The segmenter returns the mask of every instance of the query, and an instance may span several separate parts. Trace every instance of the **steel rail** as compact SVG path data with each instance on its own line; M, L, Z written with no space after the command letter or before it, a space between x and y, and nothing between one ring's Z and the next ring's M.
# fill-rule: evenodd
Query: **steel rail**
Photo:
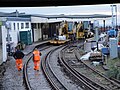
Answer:
M102 77L106 80L111 83L111 85L115 86L113 85L117 86L114 88L119 89L120 89L120 84L119 84L112 80L108 78L104 75L98 71L93 68L92 68L88 65L83 62L83 61L79 59L77 54L75 54L76 58L80 61L87 67ZM76 53L77 53L77 52L76 51Z
M26 89L28 90L32 90L30 83L28 79L27 68L27 66L32 57L32 53L31 51L28 55L27 53L27 57L28 59L25 63L23 67L23 80L25 84ZM43 46L42 49L39 50L44 50L50 47L50 46L45 47L45 45L43 49ZM38 49L41 45L39 45L39 47L37 46Z
M62 53L65 51L62 51L66 49L64 48L59 54L59 59L63 66L76 78L77 78L78 81L79 79L80 85L84 90L99 90L99 89L92 85L87 82L84 78L85 77L83 77L79 74L72 68L71 69L70 65L67 64L64 59L66 58L62 57L66 54L63 55Z
M28 60L27 59L27 63L26 61L23 68L23 78L25 85L27 89L28 90L32 90L30 83L28 79L27 70L27 65L30 60L31 60L32 56L30 56Z
M52 86L55 90L68 90L60 81L54 73L52 69L51 71L51 66L50 68L49 63L47 59L48 58L49 58L54 51L64 46L60 46L56 48L47 53L45 57L42 61L42 66L41 64L43 72L45 75L47 79ZM56 81L57 81L57 82L56 83Z
M88 65L86 64L81 60L79 58L77 54L79 52L75 52L76 54L75 53L76 58L88 68L102 77L107 81L110 82L111 86L112 84L114 88L115 87L117 90L120 89L120 84L117 83L111 80L104 75L98 71L92 68ZM108 89L107 87L106 89ZM107 84L107 86L108 86L108 85ZM114 87L114 85L115 85L115 86Z

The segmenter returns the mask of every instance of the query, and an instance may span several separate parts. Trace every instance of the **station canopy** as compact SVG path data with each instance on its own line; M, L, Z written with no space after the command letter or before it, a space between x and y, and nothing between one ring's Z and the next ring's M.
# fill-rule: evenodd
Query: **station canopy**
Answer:
M93 18L108 18L112 16L110 15L99 14L87 15L66 15L63 14L59 15L44 15L40 17L42 17L50 19L55 18L65 18L78 19L85 19L88 18L86 19ZM36 14L36 16L37 16L37 15Z
M8 13L4 13L0 12L0 17L16 17L17 18L18 17L31 18L32 22L35 23L44 23L49 22L47 23L60 22L65 20L70 21L83 21L81 20L85 21L88 20L86 21L97 20L100 19L98 20L108 19L112 17L112 15L99 14L95 14L83 15L75 14L77 15L67 15L63 14L57 15L49 15L35 14L31 14L19 13L17 10L16 12ZM114 16L115 18L115 15Z
M42 20L42 22L46 22L47 21L49 24L50 22L59 22L59 21L67 20L67 21L97 20L97 19L106 19L106 18L111 18L112 17L112 15L104 15L104 14L91 14L91 15L64 15L64 14L61 14L61 15L31 15L31 17L40 17L40 18L44 18L44 20ZM115 16L115 15L114 16ZM45 20L46 19L46 20Z

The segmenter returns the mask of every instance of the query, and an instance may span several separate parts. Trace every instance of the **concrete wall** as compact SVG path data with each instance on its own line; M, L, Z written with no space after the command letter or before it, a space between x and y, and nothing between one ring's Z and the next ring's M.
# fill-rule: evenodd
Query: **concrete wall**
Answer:
M16 46L18 42L18 38L17 31L12 31L11 30L10 35L12 39L12 41L9 41L14 44L14 48Z

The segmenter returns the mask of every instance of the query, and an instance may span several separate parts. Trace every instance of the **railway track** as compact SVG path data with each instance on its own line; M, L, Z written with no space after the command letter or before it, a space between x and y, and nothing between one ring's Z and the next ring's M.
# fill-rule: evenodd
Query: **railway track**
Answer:
M58 59L59 55L59 53L63 47L61 49L61 46L49 52L45 58L44 59L43 61L42 59L42 68L45 75L47 79L50 83L54 89L55 90L83 90L80 85L76 84L73 80L70 80L70 78L65 76L67 76L64 72L63 74L63 69L59 70L59 66L61 69L61 66ZM57 56L56 58L52 58L53 56ZM70 45L65 45L68 46ZM72 44L71 42L70 44ZM87 88L86 90L88 90ZM56 60L53 60L54 59Z
M69 88L65 87L64 83L61 82L59 78L58 80L58 76L56 76L50 65L50 63L48 59L47 61L47 57L49 60L49 58L53 52L57 49L61 47L63 46L61 46L57 48L52 50L49 52L48 53L44 59L43 61L42 59L42 69L45 69L43 70L46 76L48 81L50 82L53 87L52 90L54 88L56 90L73 90L71 89L67 89ZM29 70L27 68L30 66L28 65L31 60L32 56L32 54L30 54L27 56L29 59L25 64L23 70L24 80L27 90L34 90L34 87L32 86L30 81L28 80L30 79L28 74L29 72ZM40 50L43 50L50 47L45 47ZM80 90L79 88L78 90ZM46 62L43 62L44 61Z
M80 60L77 54L78 53L76 50L76 54L75 54L77 59L82 63L84 64L86 68L89 68L89 71L94 72L94 74L95 80L99 80L97 82L101 85L107 90L120 90L120 84L116 82L115 81L110 79L103 74L97 70L89 66L88 64L84 63L84 61Z
M88 66L83 62L79 60L80 56L79 58L77 51L76 50L77 47L71 47L67 48L68 46L62 49L58 56L59 56L60 64L61 62L63 67L64 65L64 69L68 72L70 77L74 78L75 84L77 81L77 84L83 89L77 89L80 90L120 90L120 88L119 84L114 82L111 80L100 74L99 73ZM53 68L55 66L51 66L50 63L51 63L49 59L50 59L53 53L54 52L62 47L62 44L61 46L57 46L53 49L49 50L47 54L45 55L44 56L41 64L42 66L43 74L44 72L46 79L47 77L47 81L49 81L51 89L56 90L74 90L69 88L60 80L59 76L56 75ZM27 57L30 59L27 61L26 62L23 69L24 80L27 90L36 90L32 85L32 83L28 80L30 79L28 73L30 73L30 70L26 69L29 67L28 64L31 60L32 56L31 52ZM41 50L44 50L51 47L47 46L46 47L42 47ZM56 59L55 61L57 61Z
M33 88L31 86L28 76L28 68L27 70L28 66L28 65L30 61L32 58L32 52L28 54L26 58L28 58L28 59L25 63L23 69L23 79L25 86L27 90L33 90ZM52 46L46 46L45 44L44 48L42 45L41 49L38 49L41 51L51 47Z
M73 76L76 81L77 79L77 81L81 87L85 90L99 90L94 86L92 85L87 83L83 76L82 76L75 70L67 63L64 56L65 56L64 50L65 51L66 51L65 47L59 54L59 59L61 63L64 67L72 76L72 78ZM71 59L71 56L70 57Z
M63 47L64 49L64 46L61 46L49 52L46 56L42 61L42 69L47 79L48 82L49 80L49 82L53 88L55 90L83 90L83 89L71 80L70 81L69 76L68 78L64 72L63 74L63 70L60 65L58 60L59 52L60 52ZM67 44L66 46L68 46Z
M48 53L47 54L45 58L44 59L43 61L42 59L42 67L43 71L46 76L47 79L55 90L68 90L63 83L59 80L58 76L56 76L56 75L51 67L50 62L49 61L51 60L48 60L53 52L58 49L62 47L61 45L60 47L58 47L52 50Z
M71 48L67 49L69 48L64 48L61 53L61 62L63 62L63 64L70 72L71 70L71 73L75 74L77 78L82 79L80 80L85 82L82 82L85 90L89 89L92 90L120 90L120 85L114 82L106 77L102 75L98 72L97 72L91 68L86 65L86 64L79 60L78 55L73 51L76 49L72 48L74 49ZM69 51L71 52L68 52Z
M70 90L70 89L67 89L67 87L65 87L64 83L60 80L59 75L54 74L58 72L53 72L55 71L54 68L56 66L49 64L53 62L48 59L52 56L54 55L50 55L55 51L57 52L56 50L62 47L62 45L60 46L53 46L53 48L49 48L49 50L47 49L43 51L44 53L47 52L47 56L45 53L44 55L42 54L43 56L41 62L42 60L41 65L41 69L43 70L39 72L40 75L36 76L33 76L34 75L35 75L36 72L37 74L39 73L37 71L35 72L33 69L32 71L33 67L30 63L33 63L31 59L33 57L30 55L28 55L29 59L24 66L24 79L26 80L24 80L27 90L36 90L43 89L41 88L45 86L45 85L43 86L39 84L46 82L47 83L50 85L48 90ZM57 59L54 60L57 62ZM33 75L31 77L30 73L31 74ZM41 79L41 78L42 75L42 78L45 78L43 79ZM46 88L47 87L43 88L46 89ZM45 74L45 77L43 77L44 76ZM47 81L46 79L47 77ZM71 89L71 90L72 90L74 89ZM48 82L49 80L49 83Z

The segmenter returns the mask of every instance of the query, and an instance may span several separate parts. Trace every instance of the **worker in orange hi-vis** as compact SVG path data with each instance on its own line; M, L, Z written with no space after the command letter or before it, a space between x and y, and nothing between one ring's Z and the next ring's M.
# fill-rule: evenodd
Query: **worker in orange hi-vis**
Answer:
M41 53L36 47L35 50L33 52L33 58L34 66L34 70L35 70L39 71L40 65L40 59Z
M21 51L20 51L19 47L15 48L17 49L13 55L13 56L16 60L16 66L19 72L20 71L21 71L23 67L22 60L23 56L24 58L24 53Z

